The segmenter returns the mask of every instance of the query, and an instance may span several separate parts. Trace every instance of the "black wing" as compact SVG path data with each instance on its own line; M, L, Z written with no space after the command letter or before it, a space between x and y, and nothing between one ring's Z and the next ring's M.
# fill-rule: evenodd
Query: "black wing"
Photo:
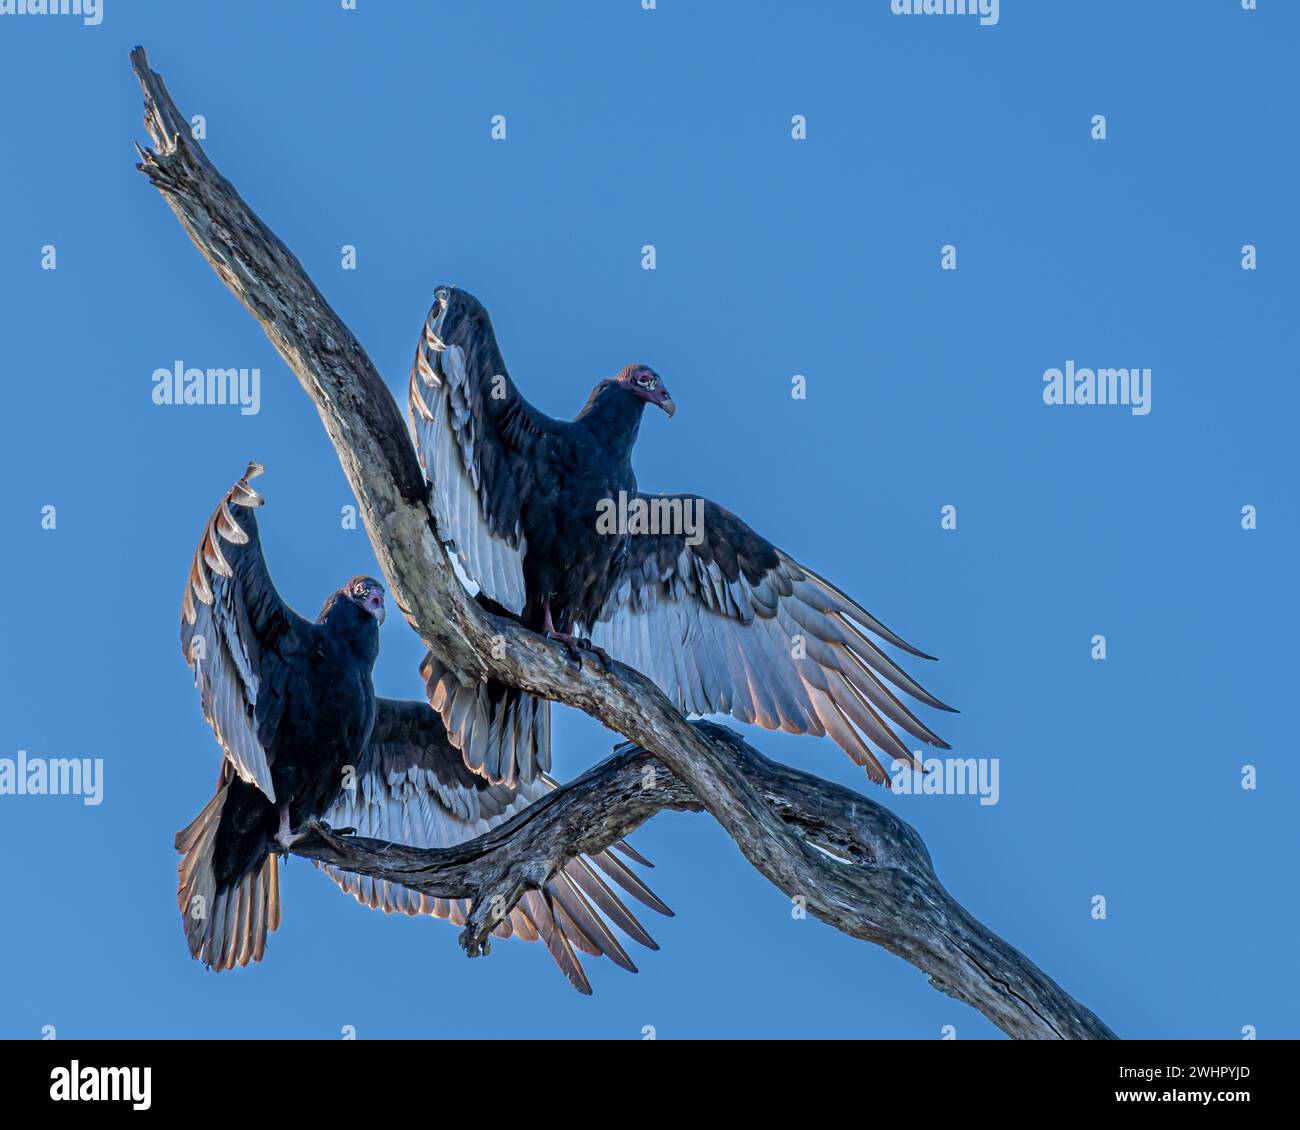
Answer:
M275 798L267 752L283 711L288 670L280 656L299 647L316 628L289 608L275 589L262 552L255 511L265 500L247 484L264 469L251 462L244 476L227 493L207 523L187 579L182 609L181 640L183 653L194 674L203 712L239 778L256 786L273 802Z
M927 659L843 593L765 540L727 509L697 496L641 496L649 504L679 501L683 505L703 504L702 539L690 546L684 534L632 535L624 574L591 630L593 641L655 681L682 710L697 714L727 713L747 722L795 733L828 734L879 784L888 779L877 754L911 763L912 755L888 723L933 746L949 748L885 686L886 681L929 706L950 710L903 671L867 634Z
M344 791L323 819L332 826L354 827L359 835L421 847L447 847L471 839L502 823L553 788L554 782L544 777L516 788L490 783L465 767L460 752L451 745L439 716L426 703L379 699L372 738L356 769L355 786ZM575 859L541 891L529 891L494 933L543 941L568 979L583 993L591 990L574 950L606 956L625 969L636 971L610 925L650 948L658 947L596 869L648 906L666 915L671 913L611 851ZM425 914L463 924L469 908L465 901L432 898L409 889L326 866L331 878L363 904L390 913Z
M567 426L534 409L509 379L486 309L471 295L452 287L440 287L428 316L412 368L409 392L409 416L421 462L430 483L439 535L452 546L466 572L489 598L518 615L526 603L522 564L526 546L520 512L535 479L538 453L546 438Z

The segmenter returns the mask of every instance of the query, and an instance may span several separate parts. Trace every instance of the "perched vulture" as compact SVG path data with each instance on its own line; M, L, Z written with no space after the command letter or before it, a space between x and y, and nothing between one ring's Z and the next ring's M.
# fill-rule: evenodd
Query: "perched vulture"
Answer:
M730 511L699 496L639 496L630 458L646 403L676 411L662 380L646 366L634 365L597 384L582 412L571 423L552 419L531 406L510 380L485 307L463 290L439 287L417 348L409 387L410 419L440 535L480 589L479 601L565 643L619 659L653 679L678 707L689 714L726 713L771 729L831 736L876 783L887 783L885 764L915 760L895 728L935 747L948 748L886 684L933 708L951 710L904 672L877 640L929 660L838 589L761 537ZM466 687L431 654L422 667L428 696L470 768L496 782L530 781L549 767L549 703L495 682ZM624 523L616 536L599 519L622 492L628 505L678 522ZM689 531L682 522L692 514L703 520Z
M224 751L216 795L175 839L180 854L178 901L191 954L218 971L264 957L267 933L280 925L277 851L292 845L291 829L315 817L372 836L418 846L449 846L488 831L555 786L542 776L523 789L492 783L469 772L438 717L426 703L376 699L371 680L384 612L384 590L377 581L360 576L329 597L314 624L290 610L274 588L262 552L255 510L265 501L247 483L263 469L254 463L227 494L206 526L186 584L181 627L183 653L193 669L204 713ZM583 993L591 990L574 950L608 957L624 968L636 970L609 926L610 922L651 949L655 943L594 868L650 907L670 913L614 854L575 858L542 892L529 892L494 933L543 940L566 976ZM467 907L326 867L337 884L371 907L463 921Z

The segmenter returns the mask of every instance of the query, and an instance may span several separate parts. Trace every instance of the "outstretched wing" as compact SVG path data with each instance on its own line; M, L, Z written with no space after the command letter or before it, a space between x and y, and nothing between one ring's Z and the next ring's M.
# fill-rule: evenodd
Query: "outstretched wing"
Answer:
M590 631L593 641L652 679L682 710L697 714L725 713L770 729L830 736L879 784L888 779L878 755L911 763L914 758L891 725L933 746L948 748L886 685L886 681L928 706L951 710L923 688L890 658L870 636L927 659L840 591L765 540L727 509L697 496L640 496L650 506L668 504L651 528L679 527L684 533L632 535L623 576Z
M288 671L282 659L315 629L283 602L272 583L262 551L255 511L265 500L247 483L264 469L252 462L243 476L226 494L205 527L187 579L182 607L181 640L183 653L193 672L203 712L237 774L275 801L267 751L282 713Z
M439 287L428 315L412 369L409 391L409 415L419 457L431 486L438 533L453 549L468 574L488 597L518 615L526 601L522 563L526 546L520 512L536 478L536 457L546 438L565 426L531 407L509 379L486 309L470 294L452 287Z
M323 819L334 827L353 827L359 835L421 847L447 847L475 837L504 822L555 786L545 777L517 788L491 784L465 767L460 752L451 745L439 716L426 703L379 699L371 740L357 767L354 787L344 791ZM575 859L541 891L530 891L494 931L498 936L543 940L562 971L579 992L590 993L590 985L574 951L606 956L625 969L636 971L611 926L653 950L657 945L610 886L605 877L656 912L671 913L612 851ZM390 913L425 914L463 924L469 909L465 901L438 899L386 882L325 866L332 879L364 905Z

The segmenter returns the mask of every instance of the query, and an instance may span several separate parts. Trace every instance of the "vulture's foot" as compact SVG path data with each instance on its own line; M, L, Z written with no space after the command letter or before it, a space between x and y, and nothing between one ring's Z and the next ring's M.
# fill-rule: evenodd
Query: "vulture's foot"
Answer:
M581 671L582 661L580 643L573 635L551 628L544 633L547 639L559 642L566 648L577 670Z
M289 804L280 804L279 809L279 827L274 839L286 853L296 842L304 837L305 833L293 833L291 829Z
M606 650L595 644L588 638L578 639L578 646L596 657L605 671L609 671L611 667L612 659Z
M276 842L286 853L296 843L306 837L304 833L297 833L290 831L278 831L275 837Z
M607 652L588 638L577 638L570 634L551 628L544 633L547 638L562 643L568 650L570 657L573 661L577 670L581 670L582 662L582 653L587 652L597 659L605 670L609 671L612 660Z

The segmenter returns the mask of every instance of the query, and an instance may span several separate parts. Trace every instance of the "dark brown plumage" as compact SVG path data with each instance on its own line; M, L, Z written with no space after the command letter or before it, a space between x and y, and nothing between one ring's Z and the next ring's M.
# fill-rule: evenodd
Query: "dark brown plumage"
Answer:
M725 713L771 728L830 736L877 782L887 781L887 762L914 760L895 728L933 746L947 747L886 684L932 707L947 710L882 650L882 642L927 659L850 598L763 538L728 510L696 495L663 497L638 494L631 458L648 392L658 394L671 414L674 407L656 374L637 365L597 385L584 411L571 422L556 421L532 408L509 379L486 311L476 299L457 288L439 288L419 343L410 381L410 417L441 535L479 588L483 604L514 614L529 628L590 635L593 645L649 675L686 713ZM429 697L471 768L493 780L528 780L549 764L549 706L495 682L466 688L431 655L422 668ZM673 520L609 535L598 522L602 504L624 498ZM694 515L698 529L681 524Z
M468 770L439 718L426 703L376 699L371 679L383 609L382 585L358 576L329 598L315 624L298 616L278 595L263 558L255 511L264 501L247 483L262 470L253 463L210 518L191 568L182 614L182 648L193 669L204 713L224 751L216 795L175 841L181 855L178 898L191 954L218 971L264 958L267 936L281 921L277 853L289 828L315 818L374 837L422 847L450 847L502 823L555 785L543 776L520 788L492 784ZM494 933L543 941L568 980L583 993L591 990L575 951L608 956L618 965L636 971L612 928L653 949L654 941L595 869L647 906L671 914L613 852L573 859L543 891L528 892ZM463 922L467 907L327 867L330 876L366 906Z
M671 413L676 409L660 377L645 365L628 365L615 377L599 382L574 421L555 420L532 407L509 382L486 311L472 295L441 287L417 351L410 386L411 420L430 481L439 533L448 541L491 605L517 615L528 628L570 638L575 625L591 624L602 606L627 548L627 537L599 531L595 519L601 501L637 491L630 457L647 403ZM467 689L431 655L423 668L430 698L465 753L467 764L495 782L529 781L549 767L549 715L545 706L523 693L497 683Z
M176 840L182 852L180 902L192 953L218 970L261 957L266 932L279 917L269 883L275 876L275 861L268 858L279 834L323 814L338 794L345 766L355 764L367 746L376 714L371 672L378 654L384 590L374 579L358 576L328 599L316 623L305 620L280 599L265 566L255 511L264 501L247 482L262 470L252 463L245 475L227 494L207 524L191 568L182 609L181 648L193 671L203 710L225 752L216 797Z

